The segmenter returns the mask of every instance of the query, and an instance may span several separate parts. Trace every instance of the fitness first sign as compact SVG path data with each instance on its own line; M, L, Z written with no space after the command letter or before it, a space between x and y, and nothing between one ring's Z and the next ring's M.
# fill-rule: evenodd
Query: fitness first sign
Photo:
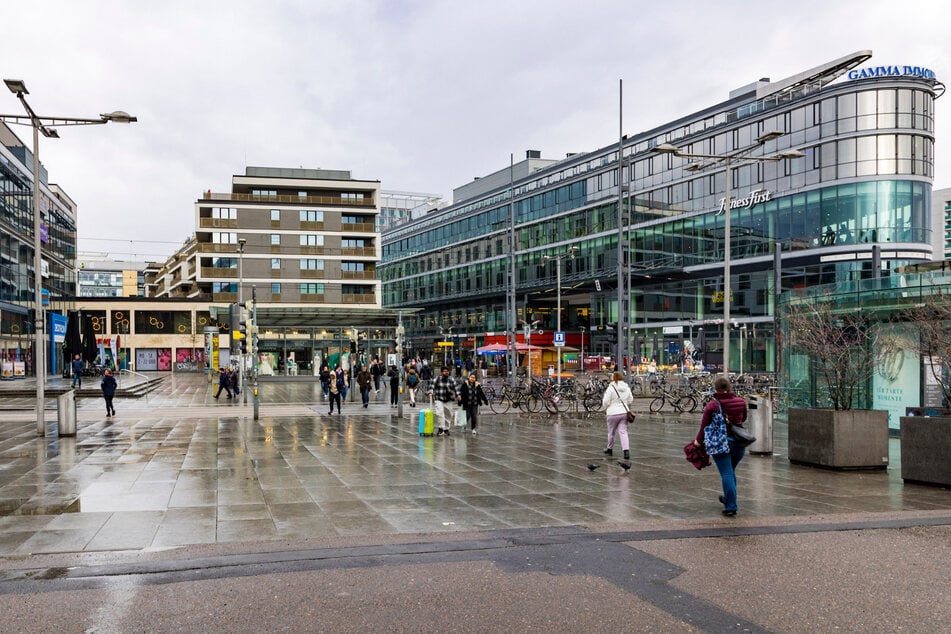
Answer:
M860 79L884 77L917 77L930 80L935 80L936 76L933 70L924 67L905 65L891 65L887 66L880 66L857 69L850 70L847 75L848 79L855 80Z

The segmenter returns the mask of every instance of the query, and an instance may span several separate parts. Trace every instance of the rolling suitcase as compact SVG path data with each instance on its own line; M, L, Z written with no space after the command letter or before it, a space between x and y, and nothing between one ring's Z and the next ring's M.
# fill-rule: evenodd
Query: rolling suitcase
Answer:
M421 409L419 412L419 420L418 424L420 436L433 436L434 432L434 422L433 411L430 409Z

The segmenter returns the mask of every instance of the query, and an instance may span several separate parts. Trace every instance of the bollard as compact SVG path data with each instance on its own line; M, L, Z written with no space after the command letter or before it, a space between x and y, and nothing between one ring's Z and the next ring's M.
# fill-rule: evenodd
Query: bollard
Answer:
M75 400L75 390L70 389L57 397L57 424L59 436L75 436L77 425L77 414Z

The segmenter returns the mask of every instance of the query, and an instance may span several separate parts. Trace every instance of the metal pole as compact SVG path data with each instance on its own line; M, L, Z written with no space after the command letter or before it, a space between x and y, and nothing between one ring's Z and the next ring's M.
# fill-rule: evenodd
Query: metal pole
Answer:
M723 310L723 372L728 375L729 371L730 338L731 288L731 194L732 178L731 169L731 157L727 155L724 159L726 170L725 196L724 257L724 287Z
M255 362L257 358L258 343L256 287L252 286L252 299L254 303L251 316L252 325L251 332L252 330L250 343L252 359L252 373L253 405L253 420L258 420L259 416L259 393L257 377L257 365Z
M581 371L582 375L585 371L584 364L584 344L585 326L580 326L581 334Z
M515 236L516 218L514 206L514 154L510 152L510 215L509 248L510 263L508 296L507 301L508 322L507 335L509 343L508 358L508 365L510 373L510 384L513 389L517 386L517 329L516 288L516 256L515 252L516 240Z
M562 257L558 257L556 261L557 298L557 305L556 328L558 332L561 332L561 265ZM557 380L557 385L561 388L562 356L562 348L556 347L557 361L557 371L558 375Z
M245 360L245 356L240 353L241 347L239 342L237 349L239 353L238 376L238 382L243 393L243 401L245 405L248 401L246 374L244 370ZM244 238L238 238L239 252L239 264L238 268L239 278L238 291L239 317L241 314L242 295L243 279L243 253L246 242ZM246 323L245 332L246 338L249 330ZM251 319L249 314L248 319Z
M45 379L44 312L42 302L42 252L41 227L40 182L38 151L39 135L39 122L35 117L31 117L32 121L33 141L33 181L34 249L35 316L33 362L37 386L36 391L36 431L39 436L45 435ZM25 104L22 95L18 95Z
M618 229L617 262L618 311L617 332L616 367L620 369L625 349L624 344L623 301L624 294L623 255L623 124L623 80L619 80L619 130L618 161L618 180L617 219Z

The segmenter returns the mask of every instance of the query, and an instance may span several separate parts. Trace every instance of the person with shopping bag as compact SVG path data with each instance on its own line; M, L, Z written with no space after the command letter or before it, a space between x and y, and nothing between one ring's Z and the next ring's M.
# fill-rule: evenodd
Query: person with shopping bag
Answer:
M434 380L429 394L432 402L432 407L437 424L437 436L450 436L450 427L454 419L454 407L458 400L458 396L454 379L450 375L450 367L442 366L440 375Z
M735 470L745 453L745 446L739 443L729 434L728 425L739 426L746 420L748 412L746 401L732 392L730 380L724 375L719 375L713 380L714 398L705 406L702 416L700 429L694 441L696 447L703 447L713 460L716 465L721 478L723 493L718 499L725 506L721 513L728 517L736 516L738 508Z
M472 435L476 435L477 431L479 406L483 404L488 405L488 401L481 384L477 381L476 372L472 371L468 376L468 379L460 386L459 391L458 401L462 410L465 414Z

